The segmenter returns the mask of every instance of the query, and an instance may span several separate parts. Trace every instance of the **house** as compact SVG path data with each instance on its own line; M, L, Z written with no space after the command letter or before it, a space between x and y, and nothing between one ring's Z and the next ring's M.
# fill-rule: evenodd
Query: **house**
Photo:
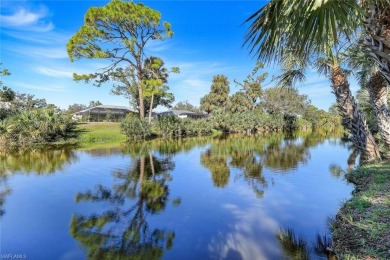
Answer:
M199 113L183 110L170 110L163 112L159 113L159 116L170 115L174 115L178 117L183 119L184 118L197 119L206 118L208 115L205 113Z
M93 107L74 113L72 117L75 120L84 120L89 122L92 121L98 122L101 121L119 121L125 118L127 114L131 113L135 113L133 110L128 107L123 106L103 105L98 105L100 106Z

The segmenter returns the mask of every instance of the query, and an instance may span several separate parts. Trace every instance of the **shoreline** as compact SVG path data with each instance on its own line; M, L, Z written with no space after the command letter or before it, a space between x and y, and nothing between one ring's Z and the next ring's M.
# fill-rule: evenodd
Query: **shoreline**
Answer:
M334 250L340 259L390 259L390 162L386 162L369 164L360 167L346 174L346 179L356 186L352 194L352 198L344 202L337 214L332 226L333 232L332 237Z

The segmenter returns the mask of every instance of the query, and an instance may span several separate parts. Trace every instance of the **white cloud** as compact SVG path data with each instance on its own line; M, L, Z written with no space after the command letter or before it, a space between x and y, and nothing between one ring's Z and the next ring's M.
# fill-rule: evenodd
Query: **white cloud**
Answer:
M249 259L267 259L274 258L276 259L281 257L279 246L275 238L275 235L279 229L279 225L277 221L266 213L262 206L256 206L252 208L243 209L232 204L226 204L222 206L233 215L234 219L229 226L229 230L226 232L220 232L212 238L208 247L211 255L218 259L234 258Z
M38 32L44 32L51 31L54 27L53 23L43 20L47 17L48 13L46 8L41 8L36 12L30 11L24 8L20 8L12 14L6 15L0 15L1 27L5 28L22 30Z
M72 78L73 72L69 71L62 70L49 68L40 66L39 66L36 68L37 72L38 72L44 75L52 77L61 78Z
M44 16L42 13L31 13L24 9L20 9L15 13L11 15L7 16L5 15L1 15L0 17L3 26L16 27L24 26L34 24L41 18Z
M31 46L14 44L7 42L7 44L5 48L6 49L10 51L22 54L26 56L37 58L38 58L41 62L42 58L57 59L68 59L68 56L65 47L33 47Z
M165 41L162 41L157 40L153 41L149 41L146 47L146 52L160 52L168 50L171 46L171 44Z
M65 46L67 42L70 38L70 34L52 31L45 33L38 34L33 32L31 33L27 33L24 31L9 30L5 30L1 32L5 34L6 34L13 38L33 43L51 45L61 45Z
M60 92L64 91L67 87L65 85L59 84L45 84L47 85L41 84L29 84L21 82L14 82L13 85L19 87L28 89L32 89L45 91L54 92Z
M202 88L202 90L204 90L210 87L211 83L212 82L204 80L198 79L187 79L183 81L183 82L186 87L193 88L198 88L196 89Z

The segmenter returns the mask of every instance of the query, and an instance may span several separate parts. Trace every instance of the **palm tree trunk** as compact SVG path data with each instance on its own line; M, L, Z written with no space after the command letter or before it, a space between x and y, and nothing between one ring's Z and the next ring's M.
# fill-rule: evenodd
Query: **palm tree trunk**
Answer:
M377 63L379 67L380 71L389 84L390 82L390 5L386 1L380 0L376 0L371 4L366 4L367 12L368 15L365 22L366 30L368 36L364 39L363 44L367 47L366 49L368 52L374 59Z
M348 168L348 170L352 170L354 167L356 162L356 158L357 158L359 154L359 150L355 148L354 148L352 152L349 156L347 160Z
M387 147L390 147L390 114L387 102L387 96L388 92L387 83L381 73L377 72L372 76L367 85L367 90L368 88L370 98L370 102L374 110L380 134L384 143L385 143Z
M154 100L154 96L152 92L150 107L149 112L149 125L151 123L152 113L153 104Z
M339 112L342 118L343 124L350 132L352 136L352 140L356 148L360 150L364 156L364 160L371 161L381 157L380 155L378 147L372 134L369 129L365 119L352 95L347 78L339 66L333 66L331 69L331 76L332 88L336 97Z

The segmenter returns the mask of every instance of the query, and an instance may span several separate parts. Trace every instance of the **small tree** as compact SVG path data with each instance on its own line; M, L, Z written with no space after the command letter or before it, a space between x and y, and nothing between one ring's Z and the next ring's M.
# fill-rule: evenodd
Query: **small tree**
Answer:
M303 115L306 109L310 103L310 101L306 95L300 95L297 89L290 87L273 87L275 88L270 88L265 91L262 104L265 110L270 114L278 114L282 115L293 114L298 114Z
M89 107L88 105L89 108L96 107L96 106L103 105L99 100L97 101L90 101L89 103Z
M213 77L210 93L206 95L200 100L201 106L201 108L209 113L216 109L217 108L224 108L227 106L229 97L230 85L230 84L226 76L222 75L217 75Z
M137 86L139 103L139 109L140 117L143 118L145 113L144 104L143 86L144 80L144 62L147 57L144 51L147 43L153 40L162 40L172 36L171 25L167 22L161 23L161 14L157 11L150 8L140 3L128 2L120 0L113 0L102 7L91 7L87 12L84 19L84 25L72 36L67 45L67 49L68 55L71 61L82 58L93 59L104 59L108 60L112 63L100 71L93 74L88 74L80 75L74 74L74 78L77 82L81 80L87 82L94 81L98 87L109 80L117 67L122 63L131 68L134 73L134 77L127 78L132 84Z
M258 73L260 69L264 68L264 64L262 62L258 62L250 74L242 81L244 82L239 82L236 80L234 80L235 83L242 88L241 90L246 97L251 100L252 104L252 109L254 109L260 100L263 94L262 86L261 86L263 82L264 82L268 75L267 73L263 73L259 75Z
M151 122L153 106L154 104L154 97L156 96L163 97L167 97L173 99L173 94L166 92L169 90L168 86L164 85L168 81L169 71L164 67L164 63L162 59L155 57L151 57L145 60L145 79L143 84L145 88L144 89L144 97L150 97L149 119L149 123ZM172 68L172 72L179 73L179 68L174 67L176 68Z
M87 106L83 104L79 104L75 103L73 104L68 106L67 112L71 114L74 114L72 113L78 112L87 108Z
M229 98L229 110L233 113L240 112L244 112L252 109L253 108L253 104L246 94L242 91L238 91Z
M212 101L212 94L210 93L201 98L200 103L200 109L204 111L208 114L209 114L214 110L216 109Z
M173 109L180 110L184 110L192 112L200 112L200 110L199 108L195 106L188 102L190 101L186 100L185 101L181 101L176 104L173 108Z

